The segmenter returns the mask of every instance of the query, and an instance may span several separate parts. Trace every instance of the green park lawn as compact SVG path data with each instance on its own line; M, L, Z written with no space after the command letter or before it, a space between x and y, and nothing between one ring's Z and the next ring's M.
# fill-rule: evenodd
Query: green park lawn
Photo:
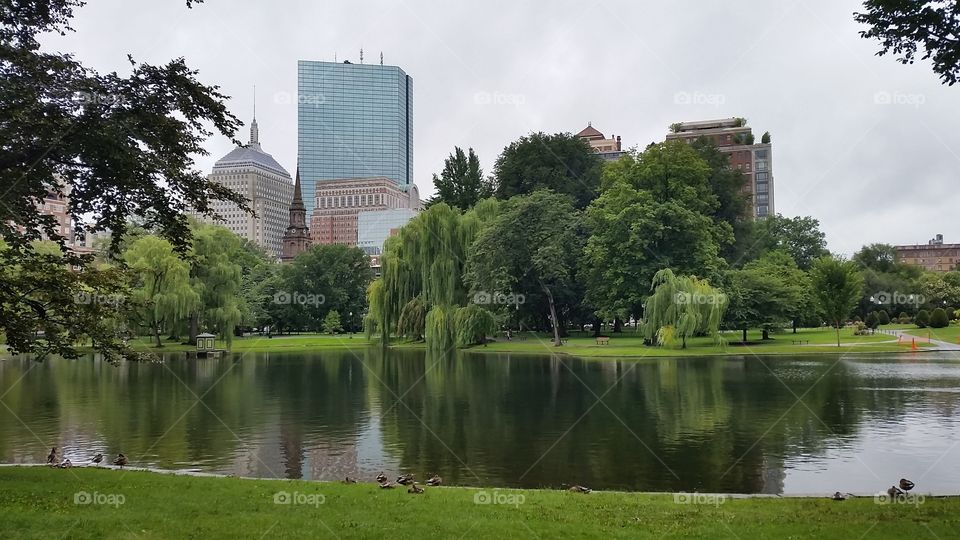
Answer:
M582 334L575 332L559 347L554 347L547 333L517 333L510 342L499 336L496 342L469 348L470 352L487 353L569 354L573 356L603 358L741 355L904 352L910 350L909 342L898 343L895 337L885 334L854 336L851 328L841 330L841 347L837 348L835 330L829 328L799 329L795 335L790 330L771 334L771 340L763 341L759 330L748 331L748 345L740 345L741 332L722 332L726 344L717 347L711 338L695 338L688 341L687 348L648 347L643 345L643 339L630 328L621 333L607 333L611 341L606 345L599 345L589 333ZM378 344L367 341L363 334L343 335L300 334L270 337L258 336L235 338L229 348L233 353L361 349ZM192 346L166 341L163 348L156 348L152 339L144 336L131 341L135 349L154 352L178 352L195 350ZM404 349L419 349L425 347L422 342L415 343L395 341L393 347ZM217 341L218 347L225 347L225 343ZM921 347L929 347L927 343L917 343Z
M734 498L698 496L697 503L678 504L673 494L641 494L616 492L580 494L557 490L516 490L426 486L425 494L408 494L405 489L382 490L371 483L349 485L319 482L178 476L146 472L83 468L64 470L41 467L0 467L0 538L125 538L586 538L917 538L921 537L956 538L960 535L960 498L918 498L919 504L877 504L873 497L859 497L837 502L824 498ZM285 500L282 491L291 504L277 504L274 499Z
M960 338L960 325L952 324L948 327L942 328L919 328L914 325L906 325L905 333L923 338L929 337L933 339L956 344Z

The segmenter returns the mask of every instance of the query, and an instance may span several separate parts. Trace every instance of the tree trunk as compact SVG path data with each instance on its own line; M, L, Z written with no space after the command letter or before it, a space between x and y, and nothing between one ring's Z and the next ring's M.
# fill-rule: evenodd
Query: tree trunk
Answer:
M836 324L836 326L837 344L838 348L841 347L840 338L840 324L839 320Z
M792 324L793 335L797 333L798 326L797 319L793 319Z
M561 346L559 332L558 321L555 308L553 295L549 289L542 280L538 280L542 289L547 296L552 322L554 338L554 346Z
M769 330L767 328L763 328L762 331L762 340L770 340L769 334Z
M742 330L742 342L745 343L747 342L747 332L748 330L745 326Z
M600 337L601 333L601 329L602 321L599 317L596 317L593 326L593 337L595 338Z
M192 313L190 317L189 330L189 344L195 346L197 342L198 328L198 313Z
M622 331L622 322L619 318L615 318L614 321L613 332L616 333L621 333Z
M160 336L160 325L155 323L154 328L154 334L157 348L159 348L163 347L163 345Z

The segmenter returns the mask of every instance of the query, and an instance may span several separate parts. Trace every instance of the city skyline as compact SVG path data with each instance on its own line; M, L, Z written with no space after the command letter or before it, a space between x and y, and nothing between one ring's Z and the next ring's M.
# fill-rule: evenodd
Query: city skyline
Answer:
M682 6L558 3L548 15L551 30L502 43L484 36L483 28L495 26L511 33L540 15L527 5L475 13L460 9L412 8L381 2L349 7L304 5L278 12L270 26L262 24L263 6L224 11L207 2L188 10L177 2L140 9L112 0L80 9L66 47L99 71L124 70L127 51L144 62L184 55L200 72L201 81L222 86L234 114L244 118L256 83L261 128L279 162L290 171L296 166L296 60L303 58L358 62L360 48L365 49L365 63L378 63L382 49L386 64L398 65L417 80L414 180L426 199L432 194L431 178L455 145L475 148L488 175L502 147L532 131L575 132L589 122L622 136L628 148L662 140L669 124L742 115L761 131L770 131L777 148L777 210L787 216L810 215L821 221L831 249L849 254L865 243L915 244L925 242L933 232L943 233L948 242L960 239L960 226L944 220L960 202L960 194L947 191L960 159L960 135L950 128L960 120L956 89L941 85L925 61L908 67L875 55L876 45L860 38L850 15L860 2L807 2L783 6L757 4L689 9ZM211 155L198 158L197 169L206 172L233 144L218 136L205 144ZM707 34L723 23L725 47L708 48L686 36ZM179 21L178 32L169 39L146 23L150 20ZM667 27L682 18L689 33L674 36ZM584 41L602 48L614 44L604 55L591 54ZM123 15L131 23L115 29L107 21ZM412 28L420 38L408 39Z

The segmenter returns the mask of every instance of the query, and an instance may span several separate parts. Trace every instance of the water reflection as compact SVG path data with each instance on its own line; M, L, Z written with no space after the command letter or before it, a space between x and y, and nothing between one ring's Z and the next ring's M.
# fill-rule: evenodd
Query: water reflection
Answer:
M960 365L935 355L879 358L698 358L627 361L583 361L567 357L458 354L433 359L418 351L384 351L374 348L355 352L265 353L192 361L173 355L160 364L126 364L116 368L92 358L35 363L25 359L0 359L0 459L6 462L42 462L51 446L61 447L72 461L85 461L96 452L128 454L134 464L255 476L335 480L347 475L370 479L381 470L440 474L450 484L532 487L579 483L602 489L788 493L880 490L902 476L915 479L924 492L956 493L960 475L952 465L960 454L957 408L960 397Z

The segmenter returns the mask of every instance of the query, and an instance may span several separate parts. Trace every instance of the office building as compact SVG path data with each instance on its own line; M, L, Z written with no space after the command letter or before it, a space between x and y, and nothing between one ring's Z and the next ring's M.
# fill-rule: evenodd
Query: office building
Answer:
M384 177L403 188L413 184L413 121L412 117L413 89L412 80L400 67L344 62L298 61L298 150L300 171L303 181L303 194L308 216L312 213L317 196L314 188L322 183L351 178Z
M382 254L384 243L388 238L397 234L401 228L417 215L417 211L411 208L396 208L396 209L372 211L362 211L357 214L357 246L370 256Z
M743 192L750 195L752 202L752 215L756 217L764 217L775 213L774 194L774 176L772 170L772 150L768 133L764 134L759 143L756 142L751 129L743 118L727 118L727 119L678 123L671 126L671 133L666 135L667 140L681 140L692 142L702 137L710 141L721 151L730 156L730 166L742 171L745 177Z
M625 153L621 147L621 137L612 135L609 139L596 129L592 127L592 123L588 122L588 126L579 132L577 136L587 142L601 158L607 161L616 161Z
M387 177L380 176L368 178L351 178L316 182L314 208L310 223L311 238L314 244L341 244L353 246L358 245L358 215L362 212L378 212L397 209L405 209L415 212L419 210L420 204L418 190L414 184L399 185Z
M944 244L942 234L937 234L935 238L929 240L927 244L895 246L896 262L919 267L932 272L946 272L960 269L960 244Z
M258 126L255 115L250 128L250 138L248 144L236 148L216 162L208 179L244 196L255 215L242 211L235 203L220 200L212 201L211 208L225 221L214 221L212 217L192 212L193 217L202 222L215 223L226 227L239 236L247 239L262 247L271 257L281 256L281 240L287 225L288 209L293 197L293 182L288 172L268 153L264 152L259 142Z

